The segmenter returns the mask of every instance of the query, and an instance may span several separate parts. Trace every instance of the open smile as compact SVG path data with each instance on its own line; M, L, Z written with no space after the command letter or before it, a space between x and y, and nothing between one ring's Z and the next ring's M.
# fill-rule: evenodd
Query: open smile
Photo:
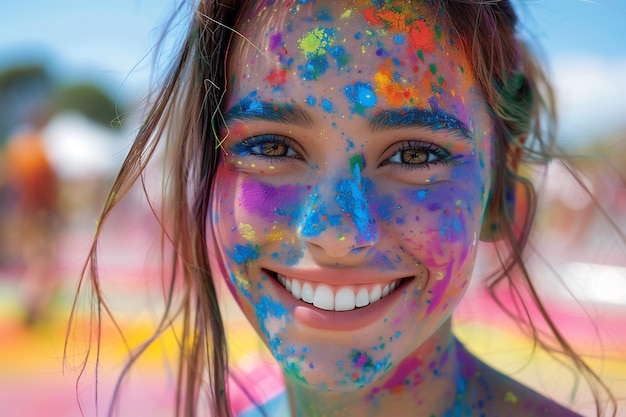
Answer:
M322 310L335 311L347 311L368 306L377 302L400 288L405 281L411 279L411 277L401 278L386 282L374 284L366 284L337 286L328 284L306 281L287 276L271 271L267 270L265 271L271 275L296 299L312 305Z

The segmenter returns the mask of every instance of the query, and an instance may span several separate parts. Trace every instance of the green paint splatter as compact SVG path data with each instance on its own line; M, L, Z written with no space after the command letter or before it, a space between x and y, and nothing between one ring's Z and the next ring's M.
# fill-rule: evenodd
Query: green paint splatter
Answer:
M350 171L354 173L355 171L355 166L358 165L359 167L359 172L363 171L364 166L364 162L363 157L359 154L355 154L355 155L351 157L349 161L350 165Z

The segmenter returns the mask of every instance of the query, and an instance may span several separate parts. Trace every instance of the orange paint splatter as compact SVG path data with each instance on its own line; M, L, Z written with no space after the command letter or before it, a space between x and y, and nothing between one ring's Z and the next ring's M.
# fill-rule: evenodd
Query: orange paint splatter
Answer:
M392 106L401 106L416 103L419 99L419 90L412 86L402 86L398 83L393 81L391 71L386 68L382 68L373 76L377 86L376 91L383 95Z

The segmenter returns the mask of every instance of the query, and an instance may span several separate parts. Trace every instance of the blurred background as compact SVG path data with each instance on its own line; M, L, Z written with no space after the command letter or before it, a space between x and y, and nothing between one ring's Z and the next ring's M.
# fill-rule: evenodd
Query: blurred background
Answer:
M77 395L87 416L95 415L95 376L89 375L76 385L77 369L63 369L62 360L67 321L83 263L96 227L98 213L140 122L144 98L166 65L185 28L184 18L173 21L166 42L158 44L178 2L163 0L58 0L53 2L36 0L28 2L3 2L0 6L0 417L80 416ZM538 285L558 323L623 402L619 415L626 416L626 249L616 230L626 231L626 4L618 0L515 1L527 39L544 60L556 87L560 125L558 140L565 151L588 156L574 159L568 167L552 162L542 185L541 209L531 253L534 274L543 278ZM103 236L100 263L103 273L103 289L131 346L138 346L150 333L159 316L160 273L153 250L159 228L138 188L114 213ZM461 307L454 328L461 339L493 365L566 403L577 385L568 381L572 377L533 349L477 284ZM124 391L122 415L150 416L169 415L173 399L173 341L166 335L137 365ZM104 409L127 358L123 341L117 338L110 322L103 329L100 410ZM226 302L233 359L242 363L263 357L262 349L235 308ZM584 392L571 405L591 416L589 399ZM595 203L568 174L570 168L578 170L583 185L596 197ZM159 172L156 168L147 177L148 187L158 191ZM480 267L488 268L490 249L485 247ZM162 50L157 61L155 49L160 45ZM608 222L601 212L608 214L614 223Z

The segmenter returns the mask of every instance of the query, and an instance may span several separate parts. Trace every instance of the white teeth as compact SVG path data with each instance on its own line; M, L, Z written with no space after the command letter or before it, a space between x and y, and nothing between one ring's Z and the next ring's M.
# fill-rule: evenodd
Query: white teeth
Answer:
M361 288L358 292L355 299L355 307L362 307L367 306L370 302L369 296L368 292L366 288Z
M379 285L375 285L372 289L369 295L369 302L372 303L376 302L377 301L381 298L381 286Z
M346 311L354 309L356 305L356 300L355 296L354 291L349 288L343 287L337 292L335 296L334 309L337 311Z
M302 295L302 289L300 284L299 281L295 280L293 280L291 287L291 291L293 295L296 299L300 299Z
M313 305L318 308L326 310L334 310L334 297L331 288L325 285L319 285L315 291Z
M400 280L397 280L383 286L379 284L371 286L360 285L356 286L344 286L337 288L322 284L316 285L306 281L301 282L295 279L290 279L280 274L277 274L278 281L296 298L313 305L318 308L325 310L344 311L352 310L356 308L363 307L378 301L392 292L398 287Z
M302 300L308 303L312 304L314 300L314 294L313 289L310 283L306 282L302 285L302 291L301 296Z

